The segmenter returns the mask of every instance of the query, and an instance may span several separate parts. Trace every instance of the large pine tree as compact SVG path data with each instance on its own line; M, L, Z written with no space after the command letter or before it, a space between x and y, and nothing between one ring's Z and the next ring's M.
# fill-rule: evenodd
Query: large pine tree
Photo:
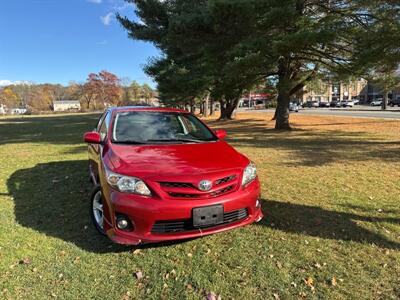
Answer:
M384 63L391 69L396 68L400 59L400 8L399 1L359 0L167 0L126 0L136 4L136 11L141 21L137 22L119 16L119 20L132 38L153 42L163 53L162 57L153 61L148 67L162 89L173 95L175 89L178 94L185 90L200 94L206 90L210 91L211 95L220 99L229 118L242 92L262 80L273 77L277 90L276 129L290 129L288 108L290 97L304 87L306 83L318 75L329 74L366 76ZM170 70L185 70L187 77L181 82L177 82L169 76L163 76L166 65Z

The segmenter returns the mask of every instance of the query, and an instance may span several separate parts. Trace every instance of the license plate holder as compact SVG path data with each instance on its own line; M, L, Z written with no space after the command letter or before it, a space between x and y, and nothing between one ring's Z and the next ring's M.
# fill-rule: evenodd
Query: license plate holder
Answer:
M203 207L193 208L192 212L193 226L196 227L204 227L212 225L216 225L222 223L223 223L223 221L224 209L222 204L218 205L215 205Z

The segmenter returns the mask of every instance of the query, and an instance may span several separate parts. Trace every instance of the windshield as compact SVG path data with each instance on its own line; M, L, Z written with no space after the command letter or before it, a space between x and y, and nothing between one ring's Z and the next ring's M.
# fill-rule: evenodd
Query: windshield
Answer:
M180 143L212 141L218 140L213 133L201 122L193 115L182 113L151 112L145 111L129 111L127 112L120 112L116 114L112 132L112 139L114 143L128 143L135 144L158 143Z

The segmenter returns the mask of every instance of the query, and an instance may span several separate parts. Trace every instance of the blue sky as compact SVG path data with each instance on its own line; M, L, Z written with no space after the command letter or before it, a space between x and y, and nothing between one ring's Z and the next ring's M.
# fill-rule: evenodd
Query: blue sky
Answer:
M115 19L113 15L117 12L134 19L134 9L132 5L128 5L122 0L0 0L0 81L31 81L37 83L45 82L66 84L71 80L83 82L90 72L98 72L104 69L116 74L120 77L128 77L141 83L148 83L154 86L152 80L145 75L141 68L149 58L158 54L157 50L150 44L129 39L126 32Z

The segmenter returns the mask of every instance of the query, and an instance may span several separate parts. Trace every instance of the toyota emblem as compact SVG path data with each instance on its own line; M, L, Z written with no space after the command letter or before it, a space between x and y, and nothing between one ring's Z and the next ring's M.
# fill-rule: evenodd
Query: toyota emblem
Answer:
M198 188L202 191L209 191L212 187L212 182L208 180L201 180L198 185Z

